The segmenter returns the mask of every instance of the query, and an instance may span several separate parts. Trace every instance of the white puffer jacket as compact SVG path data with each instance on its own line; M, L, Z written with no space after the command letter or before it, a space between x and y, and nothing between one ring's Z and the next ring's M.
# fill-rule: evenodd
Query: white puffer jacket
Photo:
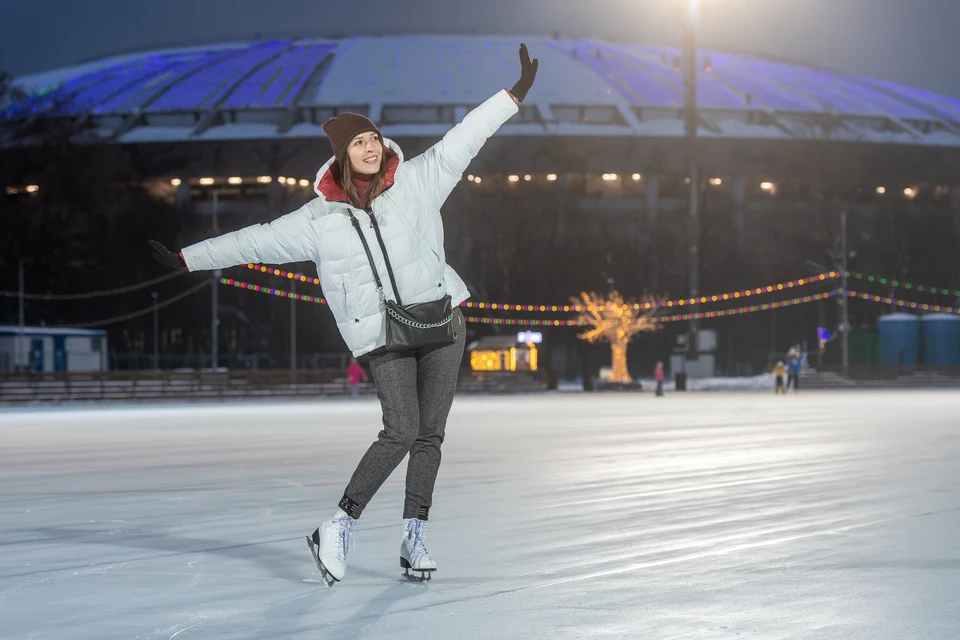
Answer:
M217 269L247 263L278 264L311 260L317 265L322 289L348 348L358 357L385 344L386 316L365 251L347 212L351 212L359 219L389 300L395 298L368 211L351 206L329 173L336 159L331 159L319 170L314 187L318 196L299 209L268 224L255 225L189 246L180 253L190 271ZM388 162L388 188L372 201L371 211L380 227L403 304L433 301L449 294L455 306L470 297L464 282L445 261L440 208L484 143L519 109L511 94L503 90L472 111L439 142L419 156L405 162L398 145L384 138L384 162Z

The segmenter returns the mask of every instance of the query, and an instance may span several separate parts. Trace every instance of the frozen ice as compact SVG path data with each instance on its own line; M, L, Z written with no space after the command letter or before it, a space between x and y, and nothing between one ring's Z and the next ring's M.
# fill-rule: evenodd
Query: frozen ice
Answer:
M361 517L345 581L331 588L321 585L304 538L332 512L356 463L381 426L376 400L4 410L0 423L0 638L12 639L369 638L802 638L891 640L960 638L960 393L952 391L718 393L612 394L559 393L511 397L459 397L450 419L426 545L440 566L431 583L403 581L398 556L402 532L403 464Z

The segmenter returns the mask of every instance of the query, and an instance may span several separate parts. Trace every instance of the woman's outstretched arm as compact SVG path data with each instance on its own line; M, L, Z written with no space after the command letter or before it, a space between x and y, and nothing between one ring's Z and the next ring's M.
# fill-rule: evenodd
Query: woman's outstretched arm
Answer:
M195 271L219 269L246 263L262 263L279 264L316 259L316 254L310 222L313 218L312 205L308 203L296 211L283 216L268 224L260 224L251 226L188 246L180 252L180 257L188 270ZM151 243L157 251L155 257L167 266L176 266L176 254L161 252L162 245Z

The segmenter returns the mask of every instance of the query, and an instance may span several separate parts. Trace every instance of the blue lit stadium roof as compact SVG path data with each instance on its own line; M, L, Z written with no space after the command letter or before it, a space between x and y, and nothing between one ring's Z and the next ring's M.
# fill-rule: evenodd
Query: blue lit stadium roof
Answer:
M8 118L63 114L90 114L108 140L121 143L171 141L322 137L321 123L339 110L363 111L381 124L387 136L439 136L472 107L503 86L510 86L518 75L517 47L520 37L440 36L419 35L233 43L126 55L19 79L18 84L33 94L30 99L5 111ZM718 52L702 51L698 92L702 118L701 135L710 137L811 140L815 139L960 147L960 100L920 90L806 66ZM531 37L523 39L541 61L540 73L521 114L502 129L504 135L536 135L681 137L682 78L675 67L676 49L585 40L566 40Z

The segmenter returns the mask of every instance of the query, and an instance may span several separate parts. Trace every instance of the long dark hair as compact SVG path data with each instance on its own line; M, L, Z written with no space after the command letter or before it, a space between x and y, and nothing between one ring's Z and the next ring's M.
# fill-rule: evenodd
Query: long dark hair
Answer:
M359 208L363 208L364 204L360 195L352 180L354 173L348 150L344 150L338 161L340 168L340 177L341 187L346 194L350 202ZM375 197L379 195L383 190L386 179L387 149L380 138L383 149L381 156L381 165L379 170L375 175L366 193L366 206L369 207Z

